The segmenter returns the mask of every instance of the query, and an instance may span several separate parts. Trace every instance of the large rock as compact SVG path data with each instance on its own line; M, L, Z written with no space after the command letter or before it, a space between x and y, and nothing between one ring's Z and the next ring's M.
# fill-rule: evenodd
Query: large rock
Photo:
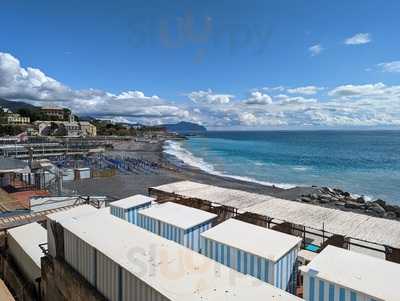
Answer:
M394 219L398 218L397 217L396 213L394 212L386 212L384 216L386 217L384 218Z
M347 208L354 209L358 209L360 210L365 208L365 205L361 203L352 201L348 201L345 203L345 207Z
M309 203L313 200L309 197L303 196L302 198L301 196L301 201L307 203Z
M400 207L395 205L386 205L386 210L392 212L394 212L399 218L400 216Z
M360 196L362 197L359 197L355 200L359 203L364 204L366 202L364 196Z
M347 202L339 201L334 203L336 204L335 205L339 207L345 207L346 203Z
M378 203L372 202L374 203L371 203L368 209L373 211L380 215L381 215L385 214L386 210L380 205Z
M372 202L375 203L379 205L384 208L386 207L386 202L381 199L378 199Z

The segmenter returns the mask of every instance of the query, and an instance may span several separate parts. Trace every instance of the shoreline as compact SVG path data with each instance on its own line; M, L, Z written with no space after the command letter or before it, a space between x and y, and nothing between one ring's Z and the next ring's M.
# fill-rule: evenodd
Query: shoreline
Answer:
M109 151L108 155L145 159L162 164L159 174L141 174L119 175L109 178L93 178L76 182L66 182L64 186L71 191L76 191L82 194L103 194L115 198L123 198L135 194L147 194L147 188L167 184L172 182L188 180L192 181L226 188L242 190L253 193L264 194L288 200L302 202L344 211L349 211L369 215L400 220L400 207L380 200L371 202L359 197L355 198L349 193L341 190L328 187L306 186L298 186L287 189L239 179L227 176L211 174L199 168L188 165L172 155L164 152L164 145L167 140L162 140L157 143L150 143L130 141L116 144L113 150Z

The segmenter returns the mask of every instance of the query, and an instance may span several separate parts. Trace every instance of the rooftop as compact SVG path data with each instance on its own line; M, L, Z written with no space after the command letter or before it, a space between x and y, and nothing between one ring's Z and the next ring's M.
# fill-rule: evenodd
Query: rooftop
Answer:
M212 203L216 203L222 205L229 206L240 209L248 207L259 203L265 201L265 196L263 195L251 193L243 191L225 188L204 184L188 181L182 181L151 188L158 190L179 195L185 197L206 200Z
M146 204L150 203L156 199L143 195L135 195L110 203L110 206L126 209L137 207Z
M29 167L27 163L21 160L10 158L0 158L0 173L14 172L18 173L19 172L29 172Z
M90 215L97 212L99 210L90 205L81 205L68 210L54 213L47 215L47 218L51 220L59 223L63 221L63 220L76 218Z
M14 239L20 246L24 251L35 263L40 269L41 263L40 258L44 256L43 251L39 248L39 244L47 243L47 231L41 226L38 223L34 222L8 230L7 229L8 235L12 236Z
M170 202L169 202L153 206L147 209L144 209L139 212L139 214L164 222L182 229L186 230L211 220L218 216L215 214L211 213L198 209L174 203Z
M285 255L289 251L300 243L301 239L297 237L244 222L234 219L230 219L202 233L201 236L212 240L235 248L269 260L275 262Z
M95 214L88 216L61 222L64 227L90 245L96 248L106 256L165 296L168 300L181 301L191 300L195 301L206 300L212 301L229 300L251 300L300 301L301 299L247 275L243 275L191 250L108 214ZM143 273L143 264L150 269L152 273ZM137 252L132 256L132 252L136 247L145 252ZM190 264L184 264L181 258L189 258ZM176 271L183 271L177 274Z
M216 204L233 207L238 209L242 212L249 212L279 220L288 222L321 231L323 230L330 233L342 235L351 238L400 249L400 222L398 221L375 217L362 214L327 208L320 206L281 199L266 195L256 194L238 190L219 187L187 181L183 181L151 188L168 193L173 193L182 197L201 199Z
M64 110L62 107L58 106L54 106L48 105L50 106L44 106L40 108L43 110Z
M400 292L398 277L400 274L400 265L387 261L366 255L361 254L332 246L328 246L306 266L300 267L301 270L317 277L351 289L370 296L387 301L395 301L399 300Z

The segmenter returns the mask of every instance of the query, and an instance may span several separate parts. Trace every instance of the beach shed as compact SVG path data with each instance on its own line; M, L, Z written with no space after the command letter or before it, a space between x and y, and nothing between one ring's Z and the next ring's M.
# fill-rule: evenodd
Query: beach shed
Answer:
M16 264L26 279L35 286L38 290L38 286L36 280L41 277L41 257L45 256L39 245L47 243L47 234L45 229L37 223L35 222L7 230L7 236L8 250Z
M200 252L200 234L205 231L211 228L213 221L218 215L198 209L171 202L167 202L147 209L141 210L138 214L138 225L143 228L170 240L177 242L195 251Z
M234 219L230 219L201 234L201 245L202 253L207 256L242 273L251 275L261 280L269 283L277 287L290 292L294 292L296 286L297 266L296 261L301 242L300 238L265 228Z
M156 199L143 195L136 195L129 197L110 203L111 214L115 216L128 221L133 224L137 224L138 216L139 211L150 207L152 203Z
M389 261L331 246L328 246L307 265L300 268L304 279L304 299L308 301L382 301L396 301L400 300L400 287L399 283L400 265Z
M74 172L75 174L75 180L86 179L90 178L91 176L91 172L90 168L86 167L84 168L75 168Z
M168 301L219 301L223 300L236 301L250 300L255 301L267 300L282 301L301 301L302 299L281 290L247 275L243 275L200 254L139 227L125 222L114 216L106 214L92 214L92 215L60 221L64 231L65 261L71 265L76 271L92 284L95 289L103 295L105 299L112 301L153 300Z
M66 219L75 218L88 215L93 214L99 211L99 210L90 205L82 205L70 209L70 210L58 212L47 215L47 230L48 252L49 254L54 257L57 255L55 241L55 224L60 222Z

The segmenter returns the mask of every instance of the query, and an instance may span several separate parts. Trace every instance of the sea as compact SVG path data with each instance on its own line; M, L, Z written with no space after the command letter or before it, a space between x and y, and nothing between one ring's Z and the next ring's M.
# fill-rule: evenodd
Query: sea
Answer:
M400 131L381 131L210 131L200 136L193 136L184 141L167 141L163 151L181 162L198 168L209 173L269 185L273 185L284 188L291 188L297 186L327 186L341 189L356 195L362 195L371 200L380 198L390 203L400 205Z

